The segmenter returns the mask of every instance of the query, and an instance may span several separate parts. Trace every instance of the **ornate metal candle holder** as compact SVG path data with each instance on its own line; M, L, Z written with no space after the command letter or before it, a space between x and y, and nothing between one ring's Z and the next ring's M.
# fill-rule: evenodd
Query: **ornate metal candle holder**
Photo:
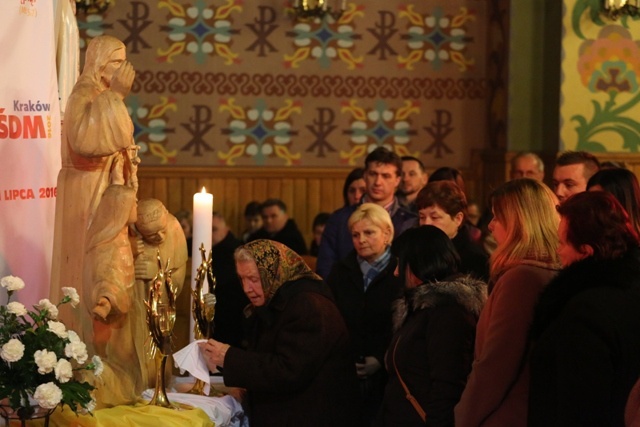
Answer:
M176 318L176 299L178 291L171 278L172 269L168 268L171 260L167 260L164 270L159 250L157 256L158 272L152 281L145 302L147 310L147 323L150 333L150 352L149 356L155 359L156 369L156 379L154 395L148 404L175 409L179 408L170 402L166 393L165 372L167 357L172 354L172 334Z
M212 261L212 255L211 250L207 259L206 255L206 251L202 243L199 249L201 254L201 263L197 270L195 280L195 285L193 291L193 301L192 310L195 323L194 328L194 335L196 339L207 339L211 338L214 328L214 321L216 298L215 294L216 280L213 274ZM201 380L197 379L189 394L207 395L204 390L205 383ZM207 278L210 285L209 293L204 293L204 283ZM213 390L213 387L208 395L221 395L224 394Z

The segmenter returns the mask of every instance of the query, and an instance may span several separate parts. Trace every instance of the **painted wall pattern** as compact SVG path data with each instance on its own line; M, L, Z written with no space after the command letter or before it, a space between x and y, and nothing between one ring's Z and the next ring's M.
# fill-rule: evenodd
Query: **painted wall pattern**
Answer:
M329 16L322 20L295 21L290 2L225 0L118 0L104 15L78 15L83 48L97 34L111 34L126 42L129 58L137 72L132 93L127 100L145 165L209 166L213 165L327 167L360 165L368 152L381 144L403 154L419 155L429 167L450 165L467 168L471 150L487 147L487 109L489 86L487 76L487 14L485 1L463 0L408 2L392 0L348 1L345 13L337 19Z
M563 104L561 108L562 120L561 138L565 148L598 152L638 152L640 145L640 87L638 79L640 75L640 18L621 17L619 21L613 21L600 14L601 2L596 0L566 0L565 4L567 12L564 18L565 38L563 42L564 57L562 66L563 76L562 90Z

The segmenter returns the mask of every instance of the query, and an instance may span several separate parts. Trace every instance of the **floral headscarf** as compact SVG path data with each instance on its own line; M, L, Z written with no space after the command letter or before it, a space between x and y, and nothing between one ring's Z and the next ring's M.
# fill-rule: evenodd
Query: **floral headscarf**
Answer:
M299 255L291 249L285 245L271 240L261 239L246 244L241 247L252 254L258 268L264 293L266 304L268 304L280 286L287 282L305 278L312 280L317 280L322 281L321 277L314 273Z

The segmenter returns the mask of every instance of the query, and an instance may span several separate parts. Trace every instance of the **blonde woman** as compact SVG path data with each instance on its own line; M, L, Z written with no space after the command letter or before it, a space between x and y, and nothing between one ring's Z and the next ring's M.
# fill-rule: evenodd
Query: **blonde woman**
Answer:
M455 410L455 426L460 427L482 426L511 427L526 426L529 382L527 348L527 337L533 315L533 309L540 293L558 271L559 263L557 254L558 240L557 232L559 219L556 209L557 200L551 190L543 184L531 179L517 179L504 184L495 191L491 196L494 218L488 226L498 245L491 257L490 271L492 290L478 321L474 360L467 385Z
M332 291L339 309L346 323L352 342L352 355L359 379L364 418L361 425L369 425L381 402L387 378L386 372L382 365L387 347L391 338L392 301L400 295L402 287L400 279L393 274L397 263L390 250L390 244L393 238L394 229L390 215L383 207L372 203L365 203L360 205L349 218L348 223L355 249L342 260L334 264L332 271L326 280Z

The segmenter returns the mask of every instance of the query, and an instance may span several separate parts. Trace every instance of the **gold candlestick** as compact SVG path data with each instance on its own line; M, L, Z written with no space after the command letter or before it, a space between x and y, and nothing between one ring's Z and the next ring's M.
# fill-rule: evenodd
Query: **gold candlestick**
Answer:
M154 393L149 405L161 406L173 409L180 409L169 401L166 393L165 372L167 358L172 352L172 334L176 318L176 299L178 291L171 278L172 269L169 268L170 260L168 260L164 270L159 250L157 254L158 272L152 281L147 293L148 297L145 303L147 310L147 323L150 333L150 356L155 359L156 367L156 381Z
M208 259L206 256L206 251L203 244L199 248L202 261L196 272L195 283L193 291L193 300L192 311L195 322L194 329L194 335L196 339L210 339L213 333L216 298L215 294L216 280L213 274L212 261L212 252L210 251ZM205 382L197 378L194 385L188 393L200 395L207 395L204 390ZM215 390L211 388L208 396L221 396L225 394ZM211 286L208 293L204 293L204 283L207 278Z

